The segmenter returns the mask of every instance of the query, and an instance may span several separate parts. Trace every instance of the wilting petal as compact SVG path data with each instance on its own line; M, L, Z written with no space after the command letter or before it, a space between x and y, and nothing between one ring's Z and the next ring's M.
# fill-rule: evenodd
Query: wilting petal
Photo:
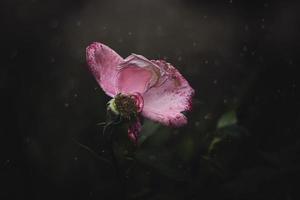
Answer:
M134 54L132 54L124 60L124 62L120 64L119 69L120 69L116 83L117 88L119 93L126 93L128 94L137 92L142 94L148 90L151 87L156 84L159 78L160 74L159 67L155 64L149 60L142 56Z
M186 111L191 109L191 101L194 91L189 84L177 70L172 66L170 64L160 60L161 61L152 61L159 66L162 72L162 76L156 85L148 90L143 96L144 102L144 107L142 112L143 116L166 125L170 126L174 126L178 127L187 123L187 119L182 112Z
M112 97L116 95L117 93L116 87L115 85L117 73L117 67L122 61L123 63L123 58L117 54L114 50L105 45L100 43L95 42L93 43L87 47L86 52L87 61L89 66L90 71L91 71L95 78L107 95L111 96Z
M130 125L128 131L128 136L130 139L131 140L136 144L137 144L138 138L138 136L140 132L142 127L139 119L137 119L137 121Z

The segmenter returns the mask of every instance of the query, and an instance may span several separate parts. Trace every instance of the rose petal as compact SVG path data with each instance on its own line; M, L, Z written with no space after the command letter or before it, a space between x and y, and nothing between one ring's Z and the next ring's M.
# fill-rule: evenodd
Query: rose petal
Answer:
M95 42L93 43L87 47L86 51L86 55L89 68L95 78L106 94L112 97L116 95L117 93L116 86L115 86L117 71L117 67L122 61L123 63L123 58L117 54L114 50L105 45L100 43Z
M160 60L158 61L154 61L160 68L163 74L157 84L146 92L143 96L144 102L144 107L142 113L142 115L150 119L161 123L169 126L173 126L177 127L183 125L187 123L187 118L181 113L191 109L191 101L194 91L189 84L178 71L172 66L164 61Z
M134 99L137 109L138 114L139 113L143 110L144 102L143 98L141 94L136 92L137 93L134 93L130 94L130 97Z
M132 54L124 60L124 62L120 64L120 71L119 71L117 80L116 84L119 93L123 93L128 94L137 92L142 94L148 90L148 89L154 85L155 85L159 78L159 67L144 57L139 55L133 54Z

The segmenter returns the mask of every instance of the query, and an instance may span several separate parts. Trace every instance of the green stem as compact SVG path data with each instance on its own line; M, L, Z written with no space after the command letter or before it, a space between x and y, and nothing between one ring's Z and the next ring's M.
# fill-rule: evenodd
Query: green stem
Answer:
M113 127L109 125L112 125L110 123L107 127L106 125L104 132L105 130L104 134L108 136L108 140L107 142L110 155L112 159L112 163L114 166L116 175L120 184L123 195L124 193L125 200L127 199L127 193L126 189L125 178L122 174L120 168L120 167L116 154L114 150L114 140L115 136L113 131ZM105 134L105 132L108 130L109 133L107 134Z

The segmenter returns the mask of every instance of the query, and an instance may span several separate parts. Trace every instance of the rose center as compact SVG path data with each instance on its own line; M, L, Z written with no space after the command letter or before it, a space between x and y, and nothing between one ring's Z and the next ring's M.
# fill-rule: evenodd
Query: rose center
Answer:
M127 95L123 94L119 93L121 94L116 95L113 99L109 101L108 105L108 109L109 109L115 113L115 114L119 115L128 120L134 119L136 118L138 113L141 112L143 106L143 102L142 97L138 94Z

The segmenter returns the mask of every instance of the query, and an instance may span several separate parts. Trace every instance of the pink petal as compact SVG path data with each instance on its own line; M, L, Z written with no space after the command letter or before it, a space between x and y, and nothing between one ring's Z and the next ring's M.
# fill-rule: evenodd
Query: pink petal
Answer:
M159 78L159 67L155 64L144 57L139 55L133 54L132 54L124 60L124 62L120 64L120 71L119 71L117 80L116 84L119 93L123 93L128 94L137 92L142 94L148 90L148 89L154 85L155 85Z
M178 127L183 125L187 123L187 118L181 113L191 109L191 101L194 91L189 84L179 72L172 66L164 61L161 60L157 61L151 61L158 65L161 69L162 75L160 79L156 85L148 90L143 96L144 100L144 107L142 113L142 115L150 119L161 123L165 125Z
M114 50L105 45L100 43L95 42L93 43L87 47L86 51L86 55L89 68L92 73L99 84L105 92L108 95L112 97L116 95L117 93L116 87L115 85L117 73L117 67L122 61L123 63L123 58L117 54Z
M129 126L128 132L128 136L130 140L134 142L136 144L137 144L138 138L140 132L142 127L139 119L137 119L137 121Z
M139 113L143 110L144 102L143 98L141 94L136 92L137 93L134 93L130 94L130 97L134 99L137 109L138 114Z

